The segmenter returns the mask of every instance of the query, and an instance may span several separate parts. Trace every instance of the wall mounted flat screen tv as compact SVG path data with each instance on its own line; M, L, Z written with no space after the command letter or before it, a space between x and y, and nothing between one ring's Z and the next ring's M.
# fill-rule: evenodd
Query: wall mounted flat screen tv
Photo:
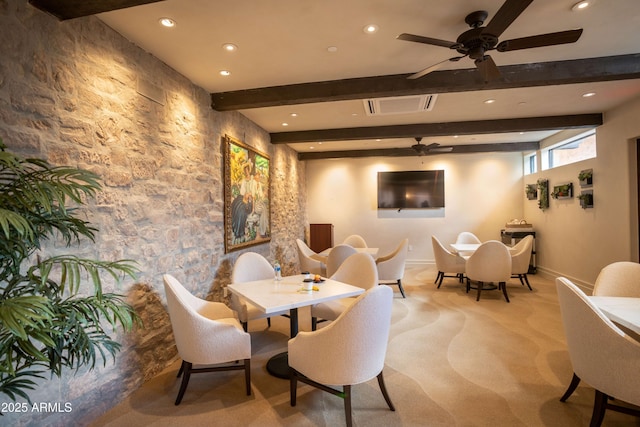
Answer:
M426 171L398 171L378 172L378 209L410 209L443 208L445 204L444 170L430 170Z

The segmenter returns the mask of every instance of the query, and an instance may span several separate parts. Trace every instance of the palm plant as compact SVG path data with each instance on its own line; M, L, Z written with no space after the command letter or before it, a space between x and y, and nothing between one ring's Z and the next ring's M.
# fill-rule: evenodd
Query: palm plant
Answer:
M126 276L133 278L138 270L132 260L121 260L111 262L87 259L69 255L58 255L42 259L38 253L44 240L60 238L68 247L86 237L93 242L97 229L78 217L77 208L68 204L82 205L101 188L98 176L86 170L68 167L53 167L43 160L23 158L9 152L0 138L0 392L15 401L19 396L29 401L28 392L36 387L36 379L45 379L44 373L60 376L64 367L75 369L86 366L93 370L99 356L105 363L110 355L113 360L122 346L111 337L119 324L127 332L141 321L131 306L125 302L123 295L103 292L101 273L108 273L116 282ZM82 286L84 281L90 281L93 286Z

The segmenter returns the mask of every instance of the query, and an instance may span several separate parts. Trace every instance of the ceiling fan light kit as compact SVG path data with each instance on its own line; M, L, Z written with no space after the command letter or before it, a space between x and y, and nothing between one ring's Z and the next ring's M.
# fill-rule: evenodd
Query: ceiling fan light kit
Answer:
M486 26L482 26L489 15L487 11L482 10L473 12L466 16L465 21L471 28L458 36L456 42L449 41L405 33L399 35L397 39L448 48L455 50L463 56L453 57L437 63L409 76L408 79L417 79L434 71L446 62L457 61L465 57L472 59L485 82L501 79L501 74L495 62L487 52L493 50L503 52L572 43L576 42L582 34L583 29L570 30L531 36L503 41L498 41L501 35L534 0L506 0L494 16Z

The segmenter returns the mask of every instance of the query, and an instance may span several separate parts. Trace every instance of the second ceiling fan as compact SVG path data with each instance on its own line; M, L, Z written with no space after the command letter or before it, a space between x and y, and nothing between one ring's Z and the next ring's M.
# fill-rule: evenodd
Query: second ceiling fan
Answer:
M544 34L508 40L499 42L499 37L534 0L506 0L498 11L486 26L482 26L489 13L485 11L476 11L466 16L465 21L471 28L460 35L455 42L404 33L400 34L397 39L444 47L457 51L461 56L452 57L424 69L407 77L411 79L416 79L434 71L445 62L456 61L466 57L473 59L476 66L486 82L500 78L501 74L495 62L487 52L493 50L503 52L570 43L576 42L582 34L583 29L570 30Z

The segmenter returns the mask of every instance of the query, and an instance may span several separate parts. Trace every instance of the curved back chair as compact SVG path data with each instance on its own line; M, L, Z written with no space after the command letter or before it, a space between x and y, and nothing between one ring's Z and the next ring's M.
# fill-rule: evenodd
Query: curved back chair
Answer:
M363 253L357 253L348 257L342 264L330 279L360 287L367 290L378 285L378 273L375 262L369 254ZM354 302L356 298L342 298L344 299L332 300L317 304L311 306L312 330L317 330L317 323L328 320L334 320Z
M358 252L354 247L347 245L343 244L339 244L331 249L327 257L326 268L326 274L329 278L335 273L343 262L350 256Z
M640 407L640 389L637 378L640 367L640 343L627 335L604 315L593 303L586 294L568 279L561 277L556 279L556 284L567 345L574 373L570 386L560 400L564 402L575 391L581 379L596 390L591 422L590 426L600 426L604 417L606 409L617 410L639 416L640 412L608 403L609 396Z
M178 374L183 376L180 389L174 405L179 405L185 393L191 374L196 373L232 370L245 370L246 394L251 395L250 367L251 349L251 342L250 335L243 331L233 311L223 303L207 301L196 297L184 288L182 284L171 275L165 274L163 278L169 315L178 352L183 361ZM225 366L193 368L193 365L215 365L227 363L231 363ZM237 364L238 360L242 360L243 364Z
M517 277L523 286L526 284L530 290L532 290L527 275L528 274L533 246L533 235L527 235L518 242L512 249L512 272L511 270L512 277Z
M471 232L462 232L458 234L455 243L460 244L482 244L481 240L474 234ZM474 252L463 251L458 254L464 257L468 257Z
M610 264L604 267L599 274L596 280L593 291L593 295L602 296L635 297L640 297L640 264L633 262L622 261Z
M296 239L296 241L301 271L307 271L312 274L325 275L325 268L324 264L321 260L317 253L307 246L305 242L300 239Z
M352 426L351 395L351 386L362 383L376 377L386 402L391 411L395 410L385 387L382 373L384 365L390 327L393 298L393 291L388 286L375 286L356 298L354 303L333 322L326 327L314 332L301 332L288 342L288 360L291 371L290 382L290 392L291 406L296 406L297 380L344 398L347 426ZM342 392L329 386L342 386Z
M453 277L457 278L463 283L466 265L466 260L460 256L447 250L435 236L432 236L432 243L435 261L438 273L434 283L438 283L437 289L441 287L442 282L445 277ZM446 273L450 273L455 274L447 276Z
M404 290L402 286L402 277L403 279L408 247L408 238L404 238L394 251L387 255L377 258L376 262L380 284L397 285L403 298L406 298Z
M343 244L346 244L351 246L355 248L366 248L368 247L366 243L366 242L362 236L354 234L347 237L343 242Z
M466 262L467 294L471 287L471 281L478 281L476 301L479 301L484 284L493 282L498 284L498 289L502 290L506 301L510 303L506 288L506 283L511 276L511 255L506 245L499 241L491 240L482 244L469 258Z
M238 257L233 267L231 281L233 283L243 283L267 279L274 279L274 269L266 258L259 254L254 252L245 252ZM287 310L275 313L267 314L260 309L243 298L231 293L230 303L232 308L237 312L240 321L245 331L248 331L248 321L264 318L267 318L268 325L270 328L270 316L284 315L288 316Z

